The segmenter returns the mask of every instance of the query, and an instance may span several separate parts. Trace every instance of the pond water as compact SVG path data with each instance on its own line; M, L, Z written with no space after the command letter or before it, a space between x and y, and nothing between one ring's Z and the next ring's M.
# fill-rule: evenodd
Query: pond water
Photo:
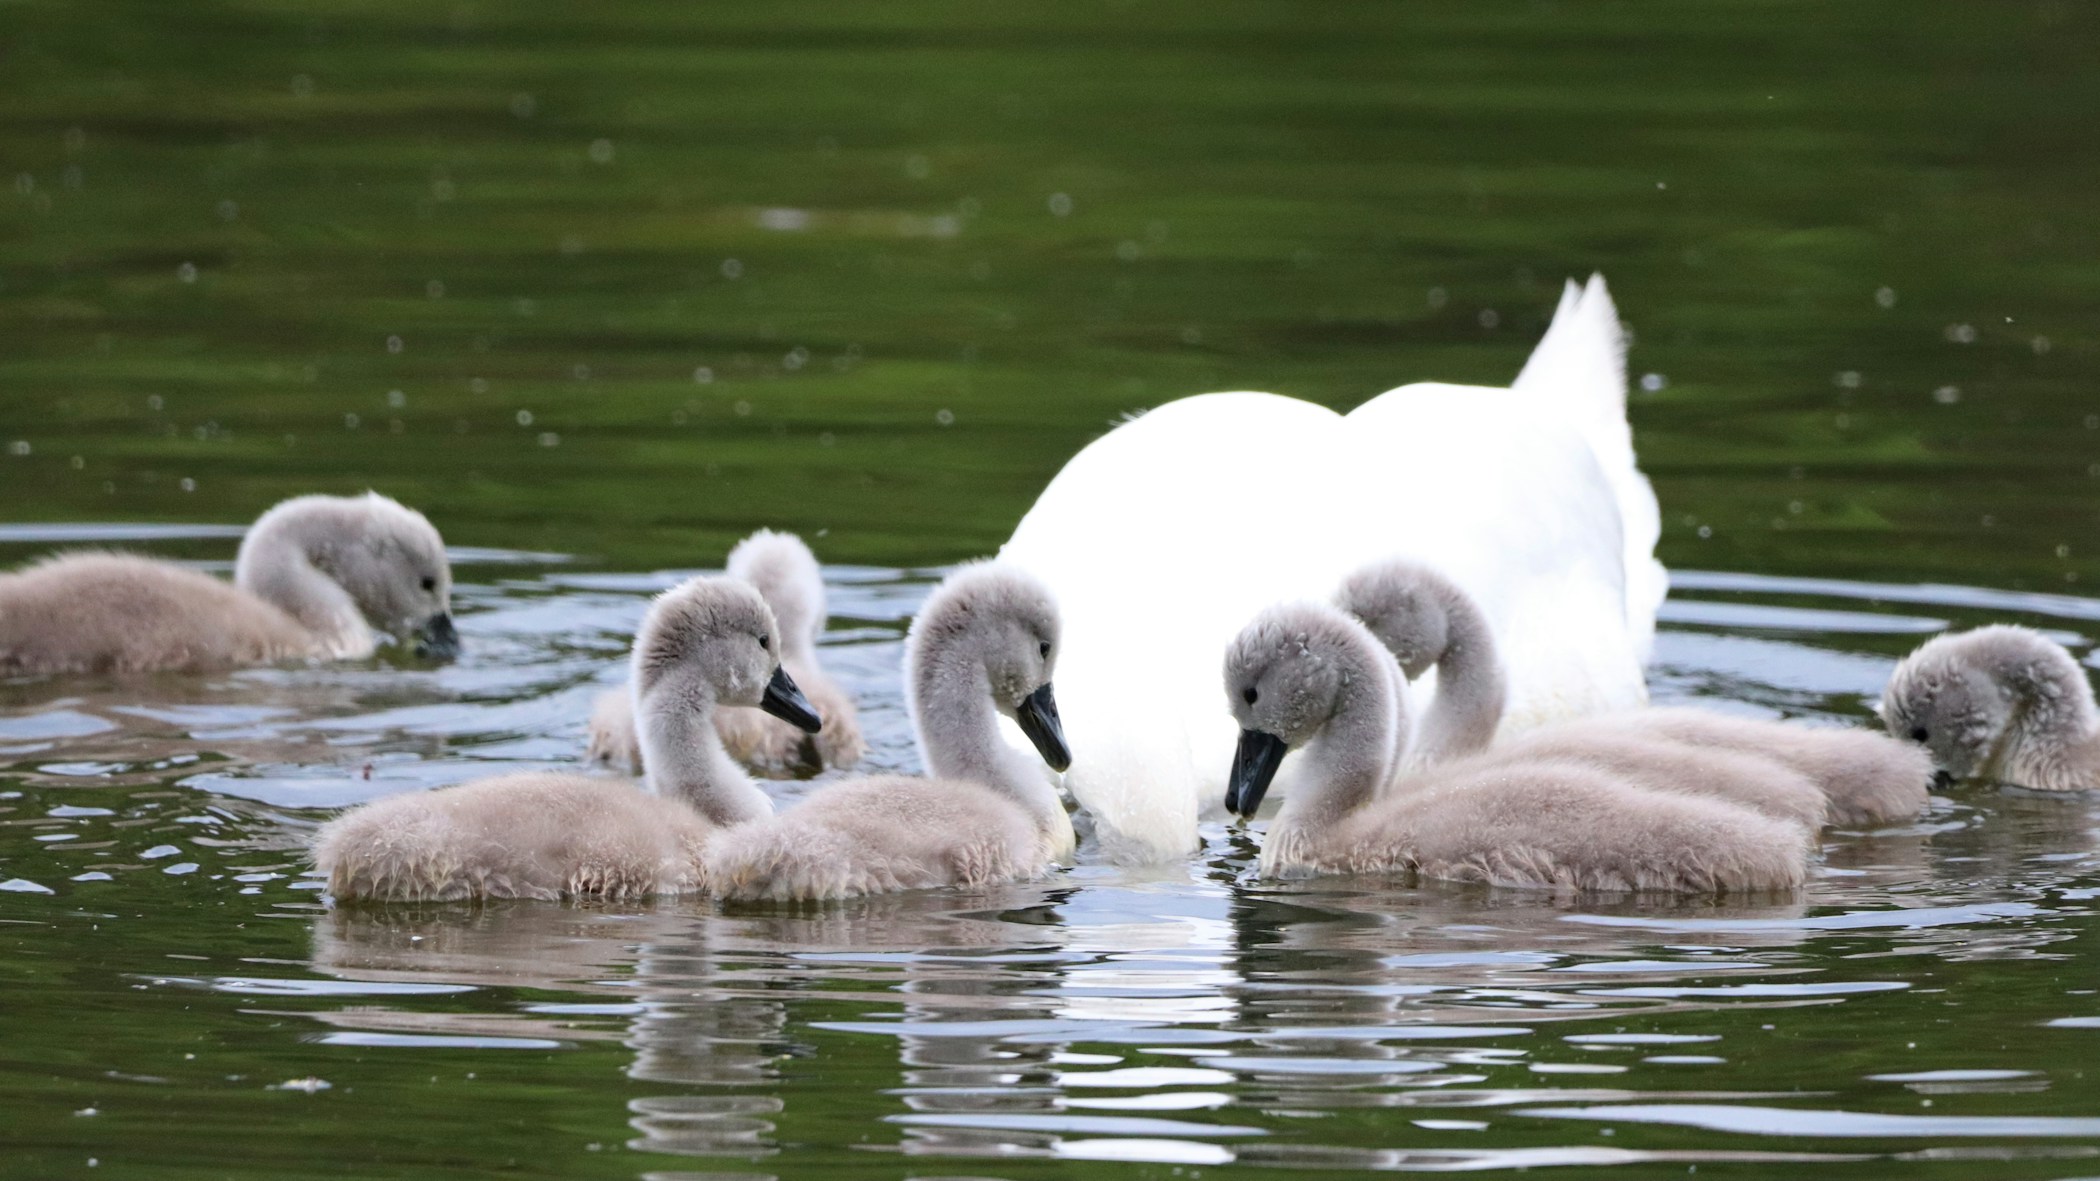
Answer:
M464 659L136 679L0 682L0 1174L31 1176L1152 1177L1564 1168L1599 1176L2100 1176L2100 804L1960 788L1901 831L1830 834L1814 887L1782 907L1601 899L1559 904L1511 891L1249 882L1249 837L1213 826L1197 860L1149 872L1083 864L1042 884L801 910L715 906L327 909L301 852L315 823L354 801L520 767L574 765L590 697L614 682L645 599L759 524L800 530L833 566L826 657L863 704L877 769L915 767L896 679L903 625L942 567L996 547L1059 463L1122 414L1204 389L1267 388L1344 408L1409 379L1507 382L1544 326L1563 277L1603 270L1634 333L1632 423L1661 497L1672 587L1651 679L1657 698L1861 725L1893 659L1943 627L2026 621L2089 655L2100 466L2100 226L2100 14L2070 4L1856 3L1086 3L1046 7L313 2L78 5L24 0L0 30L0 564L65 544L130 545L224 572L243 523L286 494L379 488L427 511L454 545Z

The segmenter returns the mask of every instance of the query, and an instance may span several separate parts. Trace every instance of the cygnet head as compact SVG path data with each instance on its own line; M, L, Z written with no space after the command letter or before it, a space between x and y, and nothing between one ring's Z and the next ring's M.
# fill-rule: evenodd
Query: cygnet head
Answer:
M783 641L783 655L807 656L827 619L821 566L807 545L796 535L762 528L737 544L727 555L726 572L755 586L773 609Z
M1230 709L1241 730L1226 796L1226 808L1245 817L1256 812L1285 754L1320 735L1374 680L1387 692L1390 662L1363 626L1337 610L1321 604L1302 603L1271 607L1260 614L1228 646L1223 675Z
M942 689L982 682L998 712L1014 718L1046 763L1058 772L1068 769L1071 759L1051 686L1061 631L1059 611L1049 589L1032 576L999 562L984 562L962 566L936 589L915 619L905 642L912 713L923 738L931 736L944 719L929 715L926 706ZM929 765L936 762L935 742L926 743Z
M1897 664L1877 709L1890 734L1924 744L1941 770L1960 780L1997 773L2015 728L2032 737L2057 736L2074 740L2093 727L2092 693L2081 668L2065 649L2030 628L1995 624L1964 633L1938 636Z
M756 706L810 734L820 730L820 718L779 663L778 623L762 597L747 582L727 577L695 577L657 597L637 633L631 660L636 701L645 703L666 692L695 710L706 704Z
M360 497L310 495L284 500L263 514L245 536L236 561L236 582L253 590L283 571L271 568L290 558L286 546L345 593L371 626L403 639L413 637L423 654L446 659L457 655L459 643L449 608L451 577L442 537L426 517L392 499L371 491Z

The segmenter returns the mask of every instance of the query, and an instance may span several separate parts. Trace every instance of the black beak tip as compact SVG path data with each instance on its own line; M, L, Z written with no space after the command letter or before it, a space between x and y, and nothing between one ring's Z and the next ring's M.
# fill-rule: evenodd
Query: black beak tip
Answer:
M455 658L460 652L460 639L452 618L448 613L441 613L432 617L417 629L415 647L417 654L427 658L446 660Z
M1015 719L1047 765L1061 774L1071 766L1071 753L1063 733L1061 720L1050 682L1046 682L1026 698L1016 710Z
M821 718L782 666L776 668L765 689L760 707L763 711L792 725L806 734L815 734L821 730L822 722Z
M1227 809L1245 819L1250 818L1257 812L1288 748L1284 740L1264 732L1244 728L1240 734L1227 784L1226 803Z

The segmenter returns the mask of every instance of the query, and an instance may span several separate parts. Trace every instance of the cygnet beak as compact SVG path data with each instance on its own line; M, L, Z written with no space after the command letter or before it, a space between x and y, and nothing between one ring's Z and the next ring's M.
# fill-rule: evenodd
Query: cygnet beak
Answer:
M1046 682L1021 702L1015 713L1016 721L1044 760L1053 770L1062 773L1071 766L1071 754L1063 733L1060 717L1050 683Z
M760 706L765 713L782 720L809 734L815 734L820 730L823 721L783 667L777 666L765 689Z
M1225 803L1227 810L1244 818L1251 818L1260 805L1288 749L1284 740L1264 732L1244 728L1240 733L1228 781Z
M460 653L460 639L449 612L441 612L426 620L415 632L416 651L419 656L441 660L455 659Z

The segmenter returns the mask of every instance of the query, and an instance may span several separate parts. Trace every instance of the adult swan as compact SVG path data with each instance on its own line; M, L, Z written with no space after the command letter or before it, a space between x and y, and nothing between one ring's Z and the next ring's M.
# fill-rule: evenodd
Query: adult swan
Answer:
M1582 289L1569 282L1550 327L1510 389L1419 382L1386 392L1345 415L1297 399L1252 392L1206 394L1171 402L1117 427L1073 456L1022 520L999 556L1043 580L1060 603L1066 625L1058 692L1074 760L1066 784L1093 819L1102 856L1129 864L1177 860L1195 848L1198 817L1221 814L1234 722L1217 700L1218 666L1227 645L1256 612L1284 599L1328 599L1348 573L1377 558L1410 557L1444 572L1480 604L1507 659L1509 697L1500 735L1549 721L1644 702L1644 663L1667 578L1653 555L1660 519L1652 489L1637 469L1626 414L1622 328L1601 276Z

